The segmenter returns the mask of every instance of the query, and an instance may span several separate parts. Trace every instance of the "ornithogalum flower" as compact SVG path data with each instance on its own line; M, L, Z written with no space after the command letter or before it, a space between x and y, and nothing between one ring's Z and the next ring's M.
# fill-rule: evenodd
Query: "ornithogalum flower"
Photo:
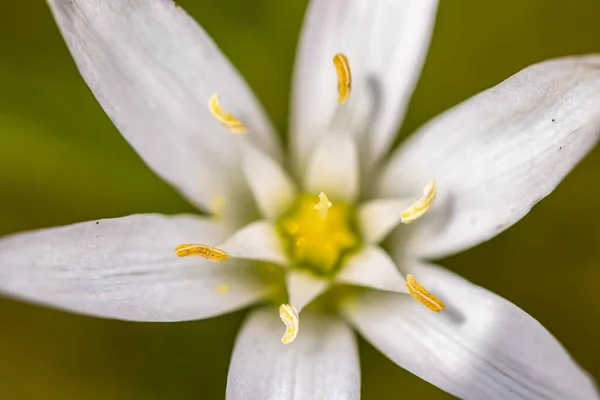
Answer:
M548 194L596 142L600 133L600 56L562 58L534 65L433 119L392 154L387 154L423 64L436 13L436 0L313 0L309 7L299 49L294 84L289 154L284 155L273 129L252 92L201 27L171 0L48 0L52 10L81 74L110 118L146 164L209 216L136 215L14 235L0 240L0 291L6 295L93 316L139 321L180 321L206 318L252 305L261 305L250 313L235 343L226 392L229 399L359 399L360 371L353 328L400 366L452 394L467 399L598 399L593 382L539 323L515 305L427 261L461 251L488 240L523 217L535 203Z

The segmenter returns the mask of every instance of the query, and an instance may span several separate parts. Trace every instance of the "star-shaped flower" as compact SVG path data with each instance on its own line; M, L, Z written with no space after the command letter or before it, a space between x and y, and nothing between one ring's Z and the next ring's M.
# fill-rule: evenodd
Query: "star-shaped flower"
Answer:
M209 216L136 215L14 235L0 239L0 291L7 295L83 314L137 321L177 321L207 318L251 305L261 306L250 312L235 345L227 384L228 399L358 399L361 378L353 328L400 366L456 396L468 399L598 399L593 382L540 324L513 304L428 261L470 248L498 234L524 216L535 203L548 194L597 141L600 133L600 56L562 58L534 65L433 119L390 156L387 152L405 111L425 56L437 8L436 0L313 0L307 13L295 74L289 154L284 155L273 129L252 92L208 36L181 8L169 0L48 0L81 73L107 114L147 164ZM379 245L388 237L388 252Z

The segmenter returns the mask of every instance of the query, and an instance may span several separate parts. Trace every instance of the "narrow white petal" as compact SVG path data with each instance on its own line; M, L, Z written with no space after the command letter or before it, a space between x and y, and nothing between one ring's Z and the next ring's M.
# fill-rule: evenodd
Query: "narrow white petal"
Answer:
M359 181L359 163L355 139L348 134L329 133L320 140L308 165L305 180L305 190L310 193L316 193L324 192L330 199L347 202L353 202L358 195Z
M329 287L330 283L328 280L318 277L309 273L295 270L290 270L286 275L286 280L289 299L289 303L296 308L299 313L300 311L313 300L324 292Z
M226 205L226 209L232 208L243 181L233 136L215 120L208 110L209 99L215 92L219 94L225 108L243 121L250 131L249 137L260 149L273 157L279 157L279 148L275 134L262 108L243 79L201 27L171 0L137 0L115 1L77 0L48 0L60 29L83 77L107 114L126 139L152 169L196 204L208 210L215 196L228 196L230 201Z
M379 199L363 203L358 210L358 220L363 240L367 243L379 243L401 222L403 210L411 204L411 200L385 199Z
M348 114L354 127L363 131L366 145L362 148L368 162L372 162L387 149L400 124L419 76L429 43L437 8L437 0L312 0L306 14L295 71L292 116L292 145L300 167L305 166L319 136L323 134L337 108L336 74L332 61L335 54L341 51L348 57L352 73L352 92L347 106L352 110Z
M300 330L295 342L285 345L280 342L285 328L278 316L277 309L257 309L249 315L237 338L229 370L226 396L228 400L299 400L316 399L339 400L358 400L360 396L360 370L357 347L353 333L345 323L334 317L321 315L305 311L300 315Z
M405 280L395 263L383 249L375 246L369 246L350 258L343 266L336 278L337 282L352 284L381 290L408 293Z
M227 252L230 257L271 262L282 265L287 265L288 261L280 238L274 225L268 221L259 221L250 224L240 229L225 241L216 247Z
M366 292L346 305L345 313L365 338L394 362L425 380L462 399L487 399L560 400L567 399L590 400L599 398L592 380L573 360L555 338L538 322L519 308L498 296L442 268L431 266L414 266L411 271L427 289L441 298L448 306L439 314L433 313L407 295L378 292Z
M244 155L243 166L245 175L258 206L263 216L269 219L275 219L281 216L292 204L297 193L296 185L280 164L255 148L250 144L244 145Z
M596 143L600 134L600 56L564 58L548 61L529 67L498 85L470 99L433 120L416 133L394 156L382 175L378 194L384 197L405 195L418 190L425 181L436 179L438 196L426 218L413 224L418 230L404 250L426 257L440 257L468 248L491 238L512 225L526 214L532 206L551 192L571 169L581 160Z
M218 243L223 237L223 232L215 223L199 217L187 216L134 215L128 217L95 221L13 235L0 239L0 293L30 301L88 315L138 321L175 321L207 318L240 308L261 299L266 294L266 287L258 278L255 269L238 261L225 261L219 264L196 257L178 258L174 250L177 245L188 242Z

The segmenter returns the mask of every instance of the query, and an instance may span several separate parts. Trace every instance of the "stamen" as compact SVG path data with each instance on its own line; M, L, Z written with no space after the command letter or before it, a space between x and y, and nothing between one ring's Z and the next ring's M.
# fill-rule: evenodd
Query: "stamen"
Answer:
M428 210L432 204L434 199L436 195L436 184L435 180L432 180L424 187L423 192L423 196L402 212L401 217L401 222L407 224L412 222L423 216Z
M342 53L336 53L333 59L333 62L336 70L338 81L338 103L343 104L349 99L351 91L352 85L352 77L349 62L347 57Z
M219 103L219 98L217 92L210 97L209 103L209 109L212 115L228 129L231 133L238 134L247 134L247 129L243 122L238 119L222 108Z
M332 207L332 203L329 200L325 194L325 193L321 192L318 197L319 197L319 202L313 206L314 210L318 210L320 218L324 218L327 216L328 210L328 209Z
M288 344L294 341L298 333L299 329L299 316L297 310L292 306L288 304L282 304L279 309L279 314L282 321L286 326L286 330L281 340L283 344Z
M442 311L445 307L444 303L439 299L424 288L411 274L406 276L406 285L408 289L409 293L415 300L423 305L432 311L438 313Z
M201 244L181 244L175 248L176 255L179 257L199 256L211 261L218 262L222 261L228 258L228 254L224 251L207 245Z

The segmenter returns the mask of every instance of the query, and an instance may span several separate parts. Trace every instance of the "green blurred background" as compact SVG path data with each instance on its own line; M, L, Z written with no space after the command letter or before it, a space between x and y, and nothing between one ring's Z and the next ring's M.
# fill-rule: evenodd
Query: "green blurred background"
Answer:
M178 213L194 209L149 171L108 120L80 77L43 0L1 0L0 9L0 234L74 222L144 212ZM0 299L0 399L223 399L230 351L244 312L199 322L170 324L149 324L99 320ZM600 151L594 151L549 198L539 203L526 219L494 240L443 262L446 266L514 302L544 324L596 378L600 378L600 244ZM403 137L437 113L539 60L564 55L600 52L599 0L506 0L493 2L477 0L442 0L431 49L402 133ZM236 0L204 1L180 0L180 4L205 27L254 88L281 132L286 132L290 81L296 44L306 4L305 0ZM451 397L396 366L361 341L363 399L443 399Z

